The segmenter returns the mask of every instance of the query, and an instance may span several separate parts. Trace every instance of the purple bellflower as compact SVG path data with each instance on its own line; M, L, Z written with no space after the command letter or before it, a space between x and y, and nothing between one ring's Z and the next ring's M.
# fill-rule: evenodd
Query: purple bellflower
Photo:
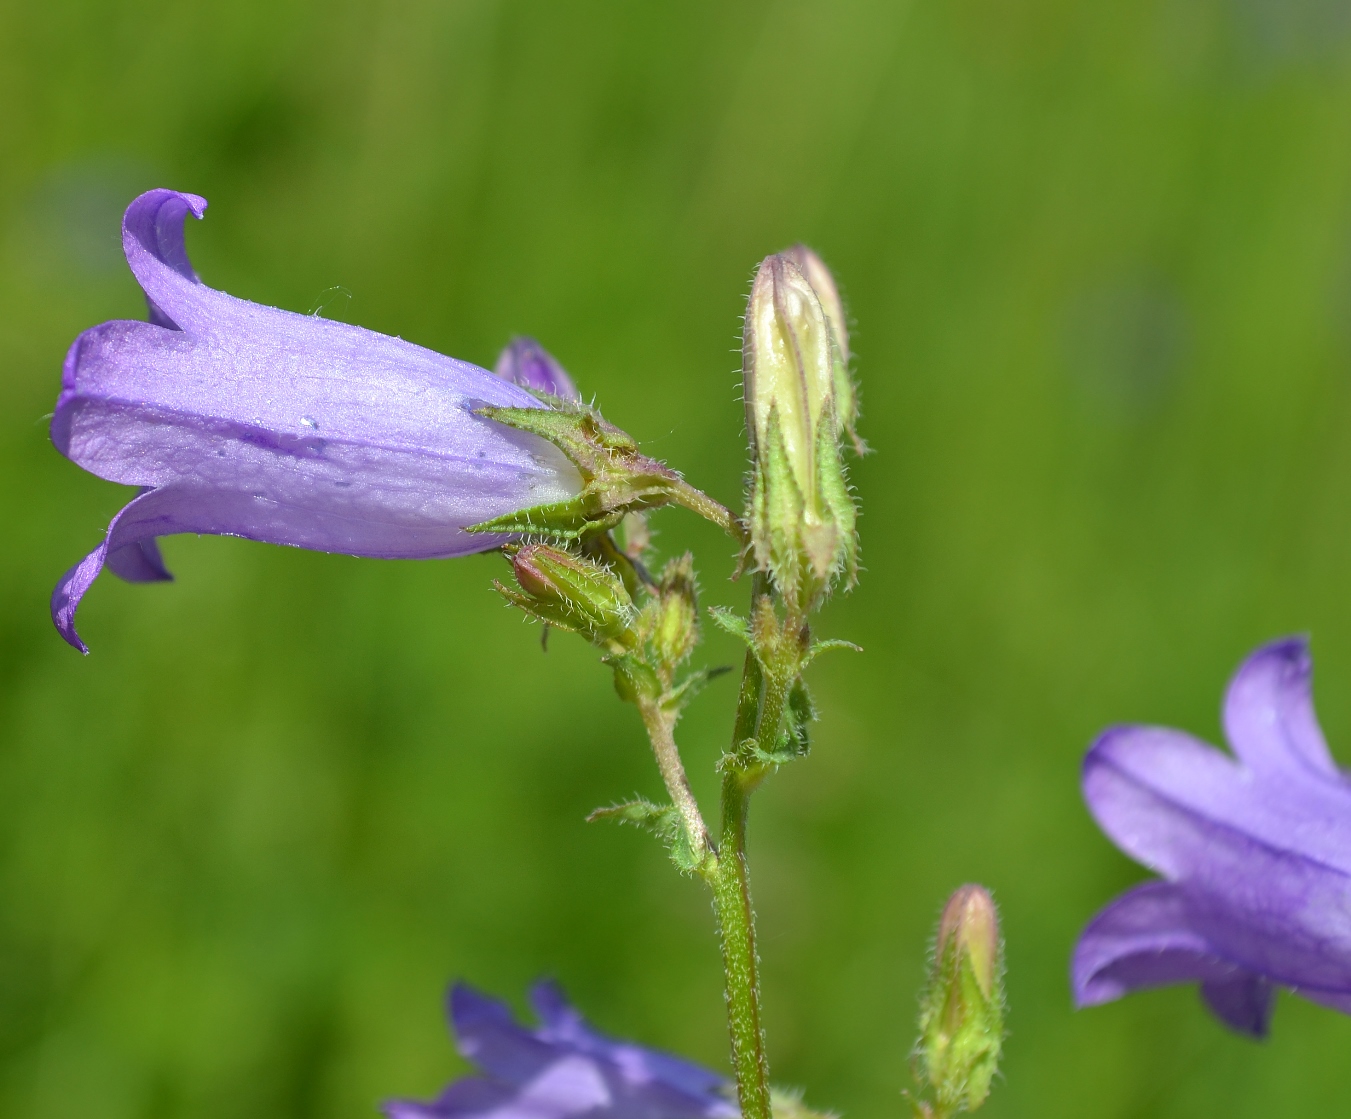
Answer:
M1140 726L1110 728L1095 741L1084 762L1083 791L1093 817L1122 850L1163 877L1128 890L1097 914L1082 934L1074 954L1071 981L1079 1006L1103 1003L1139 989L1180 982L1199 982L1202 996L1213 1012L1236 1032L1265 1037L1276 987L1285 987L1314 1002L1351 1014L1351 778L1333 762L1316 719L1311 698L1311 659L1303 639L1286 639L1260 648L1243 663L1228 687L1222 721L1233 757L1175 729Z
M133 583L170 579L155 538L176 533L218 534L358 556L393 558L444 558L491 549L506 537L466 532L466 528L510 513L575 497L583 488L577 469L550 442L473 414L480 406L548 407L527 389L536 386L527 376L506 380L478 367L359 327L253 304L202 285L188 260L184 242L184 219L201 217L208 203L195 195L160 189L135 198L123 218L123 245L129 265L146 296L150 322L111 321L82 332L69 351L50 433L57 448L75 463L104 479L142 488L111 522L102 542L60 580L52 596L53 621L66 641L87 652L73 624L80 600L104 566Z
M515 337L500 355L494 369L495 376L525 388L569 401L580 401L581 397L572 380L562 365L532 337Z
M612 1040L591 1028L554 983L542 981L530 990L530 1002L541 1024L533 1030L518 1024L507 1006L463 984L455 984L448 997L448 1009L461 1054L479 1067L483 1074L456 1080L433 1102L394 1101L384 1105L387 1119L573 1119L736 1119L739 1115L730 1083L717 1074L679 1058L630 1043Z

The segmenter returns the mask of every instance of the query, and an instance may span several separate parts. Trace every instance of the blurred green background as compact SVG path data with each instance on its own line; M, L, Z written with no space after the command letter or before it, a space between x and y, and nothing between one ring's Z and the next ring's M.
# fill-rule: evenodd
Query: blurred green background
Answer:
M0 1113L39 1119L362 1117L389 1095L429 1095L459 1069L440 1015L443 984L459 975L517 1001L530 978L553 973L601 1027L726 1067L719 970L708 901L644 835L582 823L592 806L659 787L634 714L617 702L594 653L563 634L548 649L490 591L500 559L376 563L213 538L168 541L173 586L97 582L82 613L87 660L59 642L46 615L53 580L94 544L127 494L62 460L45 432L66 346L82 327L144 311L118 249L119 212L136 192L158 184L204 193L213 206L189 243L205 281L241 297L354 322L487 365L514 331L537 334L616 421L714 495L735 504L745 460L735 347L750 273L761 256L803 238L835 268L852 312L870 457L856 466L866 574L819 628L867 647L812 669L822 714L813 757L775 778L755 802L752 838L774 1076L849 1117L897 1115L931 922L950 888L976 878L996 890L1007 926L1011 1036L989 1117L1333 1115L1350 1108L1351 1021L1284 996L1266 1045L1229 1037L1182 988L1074 1014L1065 975L1073 938L1098 905L1144 875L1095 831L1077 794L1077 762L1095 730L1114 720L1164 721L1217 740L1221 687L1248 648L1289 631L1313 633L1321 713L1336 753L1351 762L1351 17L1346 0L868 0L645 3L5 0L0 7L0 875ZM697 548L708 602L741 603L726 545L684 513L657 516L661 549ZM705 804L734 703L726 680L702 697L681 732ZM728 640L708 638L708 659L734 661Z

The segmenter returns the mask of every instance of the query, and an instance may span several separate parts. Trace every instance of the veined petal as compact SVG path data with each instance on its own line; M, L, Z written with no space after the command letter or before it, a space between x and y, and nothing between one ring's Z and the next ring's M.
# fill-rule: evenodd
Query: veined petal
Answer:
M1223 712L1224 731L1237 756L1256 774L1265 780L1274 777L1331 779L1346 789L1351 787L1331 757L1313 707L1311 686L1312 664L1306 639L1290 638L1267 644L1248 657L1234 676L1226 693Z
M472 409L482 406L543 407L532 395L477 368L391 338L336 323L312 337L317 320L293 315L297 331L287 336L261 329L224 342L137 322L108 322L83 333L70 348L51 433L56 447L86 469L110 480L139 485L164 485L197 468L228 474L233 456L213 448L212 456L226 461L212 468L189 454L189 465L166 452L198 432L214 433L291 458L321 459L326 447L338 445L422 454L441 459L517 469L557 483L553 500L575 495L582 486L573 466L546 440L476 417Z
M1351 786L1338 781L1272 781L1216 749L1178 730L1145 726L1121 726L1104 731L1085 757L1083 779L1085 799L1101 827L1131 856L1171 878L1167 813L1155 816L1151 807L1155 802L1237 832L1253 841L1351 874ZM1149 790L1151 800L1142 803L1131 789ZM1145 813L1137 818L1128 811L1133 807Z
M1072 966L1072 983L1076 1006L1089 1006L1111 1001L1137 990L1185 982L1201 982L1204 996L1214 1012L1238 1031L1264 1037L1271 1007L1271 988L1262 978L1223 958L1209 941L1191 924L1185 894L1170 883L1148 882L1118 897L1093 918L1076 945Z
M1263 795L1248 773L1224 755L1177 731L1129 726L1104 733L1085 760L1084 795L1102 829L1129 855L1187 889L1190 922L1225 958L1286 985L1351 991L1351 850L1348 845L1351 816L1326 814L1327 803L1308 797L1306 818L1300 819L1296 799Z

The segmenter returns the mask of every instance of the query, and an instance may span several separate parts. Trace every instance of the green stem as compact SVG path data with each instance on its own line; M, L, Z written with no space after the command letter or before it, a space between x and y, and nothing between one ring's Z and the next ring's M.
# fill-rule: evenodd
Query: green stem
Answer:
M760 1009L759 970L754 917L745 847L749 795L736 772L724 774L722 794L722 830L717 867L711 879L721 936L731 1048L742 1119L772 1119L768 1080L768 1067Z
M707 495L680 478L675 484L671 496L676 503L701 516L722 528L743 547L749 542L749 535L745 525L735 514Z
M751 786L747 782L748 774L730 766L723 776L721 834L716 866L707 877L713 891L722 945L729 1030L733 1064L742 1119L772 1119L768 1080L768 1069L760 1007L759 969L753 908L746 855L746 830ZM731 757L739 755L741 743L762 733L766 679L754 651L747 650L732 742ZM768 579L759 573L753 581L752 602L768 592Z
M711 852L712 844L696 800L693 795L673 734L675 719L673 715L663 710L658 701L640 700L638 704L662 778L668 793L680 814L690 841L694 858L700 862Z

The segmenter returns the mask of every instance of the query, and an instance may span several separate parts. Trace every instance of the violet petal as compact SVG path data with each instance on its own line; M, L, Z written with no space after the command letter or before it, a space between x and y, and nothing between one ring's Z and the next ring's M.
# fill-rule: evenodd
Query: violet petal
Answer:
M1264 777L1275 774L1345 781L1332 758L1314 712L1311 687L1312 661L1305 640L1293 638L1270 643L1249 656L1231 681L1225 696L1223 719L1226 737L1243 764Z
M1228 757L1179 732L1136 726L1107 732L1094 746L1085 762L1084 796L1101 827L1126 853L1190 891L1192 922L1233 961L1287 985L1351 990L1351 924L1347 905L1351 894L1351 794L1342 794L1341 805L1324 793L1298 797L1256 784Z
M1276 989L1266 978L1250 972L1242 972L1230 978L1202 981L1200 988L1202 997L1213 1013L1237 1032L1257 1038L1267 1037Z
M465 1078L451 1084L434 1102L393 1101L384 1107L390 1119L608 1119L738 1119L728 1080L673 1056L609 1038L591 1028L567 1002L558 986L547 982L534 987L530 997L542 1021L540 1027L531 1030L515 1022L508 1007L460 983L450 995L450 1013L462 1053L477 1064L487 1076Z
M572 401L580 400L580 396L571 378L561 364L535 339L528 337L516 337L501 353L494 368L494 374L499 378L522 387Z
M1186 981L1205 980L1222 981L1240 975L1241 969L1222 958L1189 921L1183 891L1168 883L1147 881L1113 900L1094 917L1076 944L1072 968L1072 983L1076 1006L1089 1006L1115 1000L1133 991Z
M474 366L362 328L264 307L212 290L198 281L183 244L183 222L206 208L199 197L160 189L136 198L124 216L124 249L151 308L151 323L109 322L85 331L70 348L51 429L61 453L102 478L154 491L152 518L141 495L110 527L106 540L64 578L54 594L54 621L67 640L83 649L72 623L79 599L103 565L136 581L167 578L153 536L185 531L220 534L362 556L410 558L449 557L496 547L504 538L468 534L467 527L514 511L573 498L582 489L578 472L550 442L480 418L474 410L484 405L544 407L535 396Z

